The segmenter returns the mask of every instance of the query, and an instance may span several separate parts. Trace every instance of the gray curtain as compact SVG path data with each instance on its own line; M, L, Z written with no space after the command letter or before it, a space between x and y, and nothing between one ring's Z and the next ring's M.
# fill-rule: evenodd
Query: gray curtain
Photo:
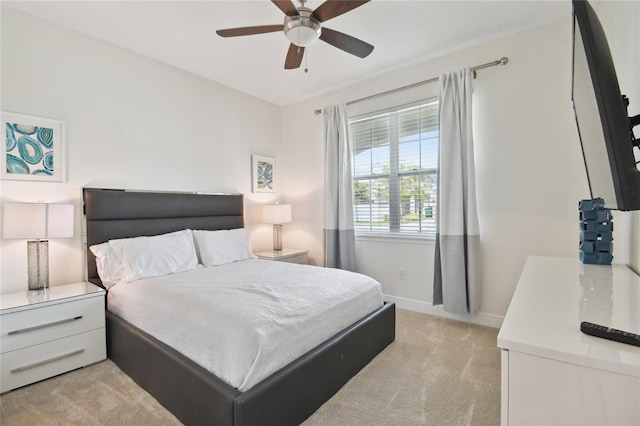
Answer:
M323 109L325 144L325 230L324 228L326 266L353 271L355 270L355 243L353 213L353 196L351 168L351 152L348 137L348 122L345 104L335 105Z
M472 131L472 101L471 70L468 68L440 76L440 139L438 181L438 200L433 304L442 304L446 311L457 314L476 313L479 308L479 228L476 203L474 155Z

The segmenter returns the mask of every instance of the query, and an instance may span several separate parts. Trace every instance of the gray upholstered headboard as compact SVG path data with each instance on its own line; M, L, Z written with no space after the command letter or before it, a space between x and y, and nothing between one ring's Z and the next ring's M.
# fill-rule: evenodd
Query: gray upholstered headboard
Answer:
M239 194L208 194L165 192L147 192L123 190L83 188L84 213L86 220L87 248L87 268L89 281L101 285L96 268L95 257L87 247L114 239L156 235L186 229L218 230L240 228L244 226L243 211L243 196Z

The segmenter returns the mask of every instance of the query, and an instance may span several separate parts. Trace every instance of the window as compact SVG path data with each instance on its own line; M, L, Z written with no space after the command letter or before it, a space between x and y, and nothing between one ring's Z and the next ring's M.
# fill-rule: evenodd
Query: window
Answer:
M438 99L431 99L425 101L351 118L349 122L349 135L352 147L352 164L354 199L354 219L356 234L390 234L424 236L435 236L435 227L437 195L437 171L439 132L438 127Z

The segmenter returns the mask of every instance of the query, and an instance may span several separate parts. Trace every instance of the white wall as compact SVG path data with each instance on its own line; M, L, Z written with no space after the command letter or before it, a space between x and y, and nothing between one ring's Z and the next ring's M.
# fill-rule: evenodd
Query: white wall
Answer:
M527 255L578 257L578 201L589 196L587 182L571 102L571 21L569 17L564 21L510 36L394 71L320 97L283 108L283 156L288 165L284 191L297 208L296 223L288 225L284 238L292 245L311 249L311 257L319 264L323 264L322 239L323 186L322 181L322 117L312 114L315 109L339 102L346 102L433 77L452 69L480 64L508 56L508 66L481 70L474 82L474 124L478 202L481 233L481 313L468 320L498 326L506 311ZM360 239L356 243L358 270L380 280L388 299L397 301L402 306L427 312L443 313L440 309L432 307L433 243L398 244L394 241ZM616 258L629 258L630 246L638 247L637 228L635 240L630 238L630 220L622 220L616 226L616 239L623 242L614 246ZM398 268L406 269L406 279L399 280Z
M251 194L250 155L255 154L278 157L281 137L280 108L276 106L129 51L10 9L2 8L1 49L1 110L61 120L66 124L67 181L62 184L0 181L0 202L71 202L76 206L75 237L69 240L51 240L50 245L50 279L52 285L81 281L85 277L81 227L81 188L85 186L123 188L245 193L246 220L256 249L268 248L271 241L271 229L260 223L260 210L255 204L273 200L281 194ZM0 240L0 294L26 289L26 245L24 240L4 240Z

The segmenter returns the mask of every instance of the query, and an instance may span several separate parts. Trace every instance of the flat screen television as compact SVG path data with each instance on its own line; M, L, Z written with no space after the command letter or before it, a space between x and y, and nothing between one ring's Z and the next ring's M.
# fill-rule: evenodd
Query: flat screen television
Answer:
M594 10L586 0L573 0L573 56L572 79L572 98L589 185L592 199L601 198L605 199L605 207L625 211L640 210L640 170L633 150L640 151L640 141L634 137L633 126L640 124L640 115L628 117L628 100L621 93L613 61L604 31Z

